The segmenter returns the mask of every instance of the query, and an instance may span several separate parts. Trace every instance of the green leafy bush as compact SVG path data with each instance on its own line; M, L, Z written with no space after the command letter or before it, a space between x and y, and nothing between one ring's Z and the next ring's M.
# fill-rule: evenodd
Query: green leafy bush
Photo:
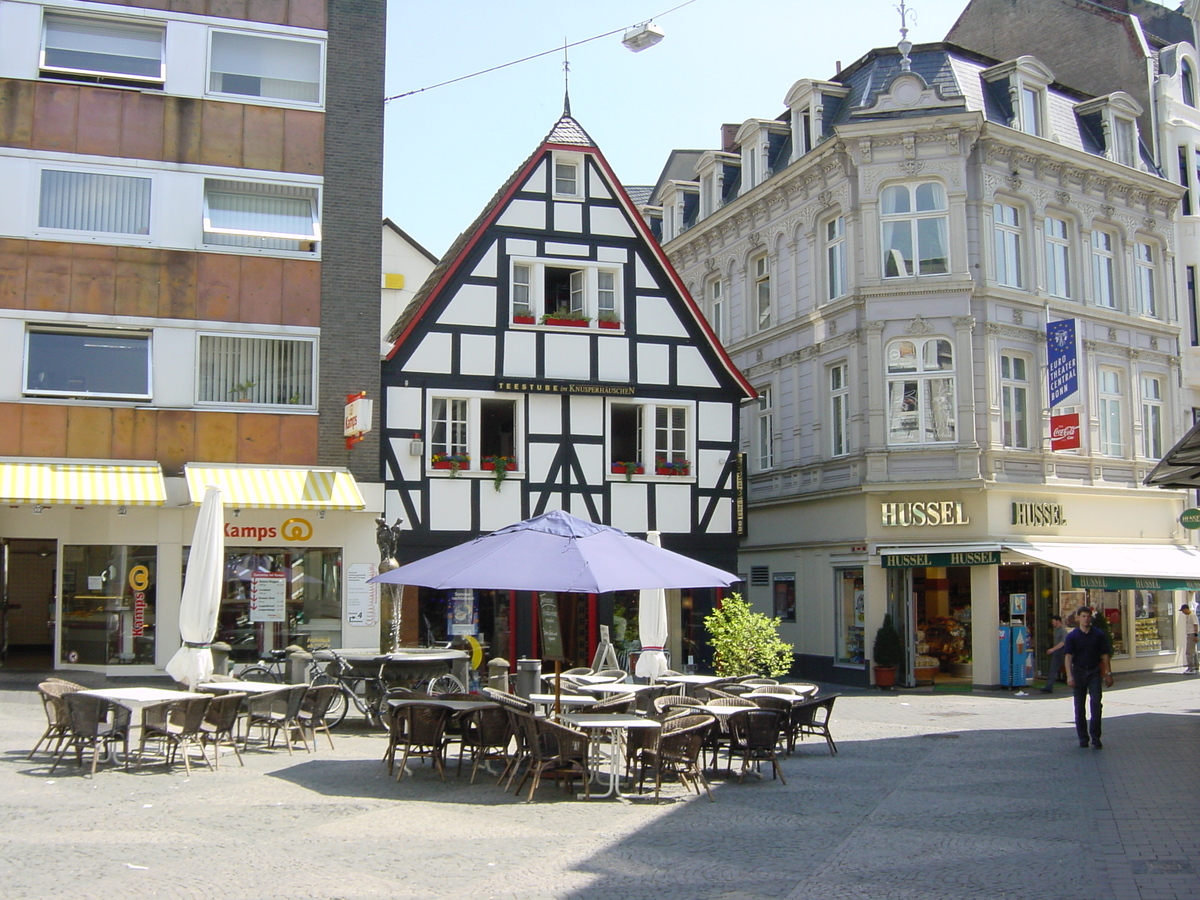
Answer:
M899 633L895 627L892 615L888 612L885 616L882 624L876 633L872 649L872 661L877 667L893 668L899 665L903 652L902 642Z
M718 675L726 676L754 675L776 677L789 673L793 662L793 646L783 641L778 634L780 620L753 611L750 604L735 593L722 600L722 605L704 618L704 625L710 637L710 644L714 650L714 666Z

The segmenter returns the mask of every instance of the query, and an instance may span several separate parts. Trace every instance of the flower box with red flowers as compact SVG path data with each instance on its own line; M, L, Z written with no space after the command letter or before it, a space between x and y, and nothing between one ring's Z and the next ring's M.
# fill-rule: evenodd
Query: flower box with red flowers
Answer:
M612 474L631 476L630 475L643 475L645 471L643 464L632 462L613 462L610 470Z
M535 324L536 320L533 315L513 315L512 320L513 324L517 324L530 325Z
M433 469L450 470L452 474L470 468L470 458L469 454L452 454L434 453L431 458L431 465Z
M480 468L485 471L494 471L502 463L506 471L515 471L517 467L515 459L508 457L484 457Z
M658 459L655 463L655 474L669 476L686 476L690 474L690 462L686 460L681 460L669 461L665 459Z

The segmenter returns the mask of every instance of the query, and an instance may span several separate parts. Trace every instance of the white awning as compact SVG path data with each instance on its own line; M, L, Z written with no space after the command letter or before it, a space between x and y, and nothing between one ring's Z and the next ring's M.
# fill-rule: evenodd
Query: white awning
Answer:
M1013 543L1004 545L1006 550L1043 563L1069 570L1074 575L1073 586L1105 589L1200 590L1200 551L1190 546L1160 545Z

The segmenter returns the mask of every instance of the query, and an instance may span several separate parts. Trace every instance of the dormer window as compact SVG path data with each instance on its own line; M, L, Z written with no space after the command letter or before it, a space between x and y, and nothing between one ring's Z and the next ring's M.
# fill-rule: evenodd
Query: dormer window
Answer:
M582 160L577 156L569 154L556 154L553 159L554 196L562 198L580 198L582 183Z
M1137 119L1143 112L1142 108L1133 97L1123 91L1114 93L1075 105L1075 111L1085 122L1091 118L1094 132L1098 120L1099 130L1103 137L1105 157L1120 164L1136 168L1140 167L1140 161Z
M803 79L794 84L785 97L785 101L790 113L792 151L791 156L793 160L812 151L820 142L824 132L824 123L827 117L826 109L836 109L849 90L846 86L833 82L821 82Z
M1196 96L1195 77L1192 65L1188 59L1185 58L1181 60L1180 69L1181 91L1183 101L1185 105L1194 108L1196 107Z
M1019 128L1026 133L1037 136L1043 136L1042 122L1043 118L1042 108L1043 104L1043 92L1024 84L1020 91L1020 113Z
M742 125L737 134L737 142L741 148L742 178L741 193L745 193L764 181L787 164L790 157L791 130L788 124L774 120L752 119Z
M1027 134L1042 137L1050 137L1046 105L1048 85L1055 80L1053 73L1033 56L1023 56L982 71L981 76L992 88L998 102L1002 104L1007 100L1010 126ZM1005 91L1008 98L1002 97Z

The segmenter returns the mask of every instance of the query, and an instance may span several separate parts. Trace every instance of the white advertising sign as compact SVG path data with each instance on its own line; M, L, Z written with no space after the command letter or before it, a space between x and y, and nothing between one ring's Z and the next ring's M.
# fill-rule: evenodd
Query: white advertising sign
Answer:
M380 605L379 586L367 582L378 573L375 564L359 564L347 565L346 574L346 621L350 626L365 627L378 627L380 619Z
M250 622L286 622L286 576L282 574L254 573L251 578Z

